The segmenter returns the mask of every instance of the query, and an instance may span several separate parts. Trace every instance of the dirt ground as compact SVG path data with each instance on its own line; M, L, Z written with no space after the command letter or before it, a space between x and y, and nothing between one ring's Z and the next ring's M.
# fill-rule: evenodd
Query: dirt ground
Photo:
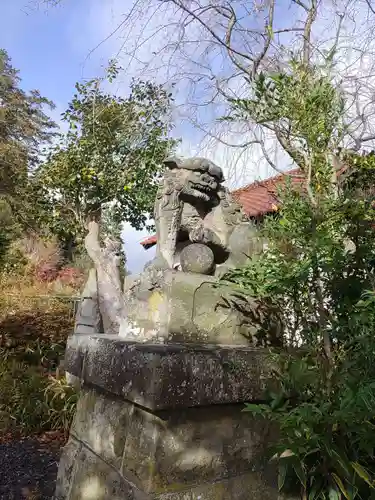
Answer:
M49 500L53 497L61 448L62 444L60 440L48 440L38 437L15 439L0 440L0 499L9 500Z

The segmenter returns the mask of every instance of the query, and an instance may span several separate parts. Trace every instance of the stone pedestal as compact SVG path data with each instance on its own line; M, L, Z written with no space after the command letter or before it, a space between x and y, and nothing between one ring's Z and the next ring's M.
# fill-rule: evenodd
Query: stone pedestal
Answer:
M268 447L274 434L267 422L242 412L244 402L255 401L261 398L267 375L265 352L254 348L192 345L154 345L128 342L109 335L75 335L68 342L65 365L67 371L80 378L82 385L78 406L69 441L64 449L59 468L55 500L259 500L277 500L276 473L268 464Z

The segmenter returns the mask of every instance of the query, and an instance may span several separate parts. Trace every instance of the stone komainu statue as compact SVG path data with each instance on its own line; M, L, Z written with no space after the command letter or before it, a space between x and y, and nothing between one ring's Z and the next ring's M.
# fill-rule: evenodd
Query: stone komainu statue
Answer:
M260 304L251 298L233 299L233 287L219 282L218 277L229 269L244 264L249 256L261 251L262 244L258 237L256 228L245 216L240 208L223 185L224 179L222 169L208 160L201 158L194 158L182 161L173 158L166 161L166 170L155 200L155 218L157 238L157 250L155 259L145 268L144 272L125 289L126 301L129 305L127 332L134 339L134 332L150 341L177 342L206 342L226 344L243 344L247 341L257 344L259 340L272 344L278 333L276 324L271 326Z
M214 262L212 269L218 266L222 273L225 269L243 264L248 257L262 248L257 236L255 227L247 220L240 207L231 196L227 188L223 186L224 176L221 168L210 161L202 158L193 158L183 161L172 159L166 161L166 171L157 195L154 214L157 234L157 253L154 265L172 269L178 261L181 252L189 243L199 243L205 245L212 250Z
M222 170L210 161L202 158L194 158L182 161L173 158L166 161L166 170L155 200L155 218L157 237L157 250L155 259L147 265L140 275L126 278L123 289L120 284L116 255L106 247L100 246L97 225L93 221L86 239L87 250L93 261L96 271L98 305L105 333L119 333L122 337L132 341L153 342L206 342L221 344L245 344L249 341L258 345L259 340L274 344L279 335L277 322L272 324L259 303L251 298L234 297L231 285L220 283L218 277L231 268L241 266L252 255L261 251L262 247L255 227L244 215L223 184L224 178ZM86 317L78 318L82 323L88 324Z
M254 230L224 188L222 170L206 160L196 159L183 162L169 161L155 206L158 244L158 257L138 276L126 278L123 291L120 283L118 249L111 241L100 243L98 223L91 221L85 243L95 267L86 288L87 293L97 295L104 333L118 333L118 337L110 335L73 335L68 342L66 369L74 375L70 379L81 391L71 435L62 455L54 500L172 499L280 500L277 484L277 471L264 469L267 448L277 429L264 419L246 418L237 408L246 401L256 402L261 398L271 374L272 367L266 352L243 348L249 344L264 345L264 341L274 343L277 329L270 324L269 317L252 297L244 297L213 274L224 266L230 267L251 252ZM93 299L82 308L81 333L91 333L97 311ZM175 270L177 254L185 244L179 256L181 269Z

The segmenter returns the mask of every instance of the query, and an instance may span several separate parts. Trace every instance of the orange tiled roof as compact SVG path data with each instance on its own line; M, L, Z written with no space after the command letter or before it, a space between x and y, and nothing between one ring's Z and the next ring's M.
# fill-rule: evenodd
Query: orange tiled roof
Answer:
M258 217L274 211L277 209L278 200L277 199L277 191L280 184L286 180L286 177L290 177L292 183L297 184L301 182L303 178L299 174L299 169L295 169L286 172L285 174L280 174L274 177L261 181L256 181L248 185L233 191L231 194L242 207L245 213L250 217Z
M157 239L156 235L152 235L152 236L146 238L139 243L146 249L146 250L151 247L155 245L157 243Z
M246 215L250 217L258 217L277 210L278 201L277 198L277 190L279 185L283 182L285 182L286 177L290 177L292 183L297 184L302 182L303 178L299 173L299 169L295 169L262 181L256 181L248 185L233 191L231 194L242 207ZM150 248L157 243L156 235L153 235L141 241L141 245L146 249Z

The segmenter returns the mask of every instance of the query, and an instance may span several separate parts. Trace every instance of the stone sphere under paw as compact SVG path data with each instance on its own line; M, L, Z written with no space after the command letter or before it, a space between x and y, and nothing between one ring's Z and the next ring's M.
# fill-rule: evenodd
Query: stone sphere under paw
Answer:
M186 272L202 274L209 275L213 272L215 266L214 257L213 251L207 246L203 244L199 243L194 243L187 246L181 251L180 258L180 263L182 271Z

